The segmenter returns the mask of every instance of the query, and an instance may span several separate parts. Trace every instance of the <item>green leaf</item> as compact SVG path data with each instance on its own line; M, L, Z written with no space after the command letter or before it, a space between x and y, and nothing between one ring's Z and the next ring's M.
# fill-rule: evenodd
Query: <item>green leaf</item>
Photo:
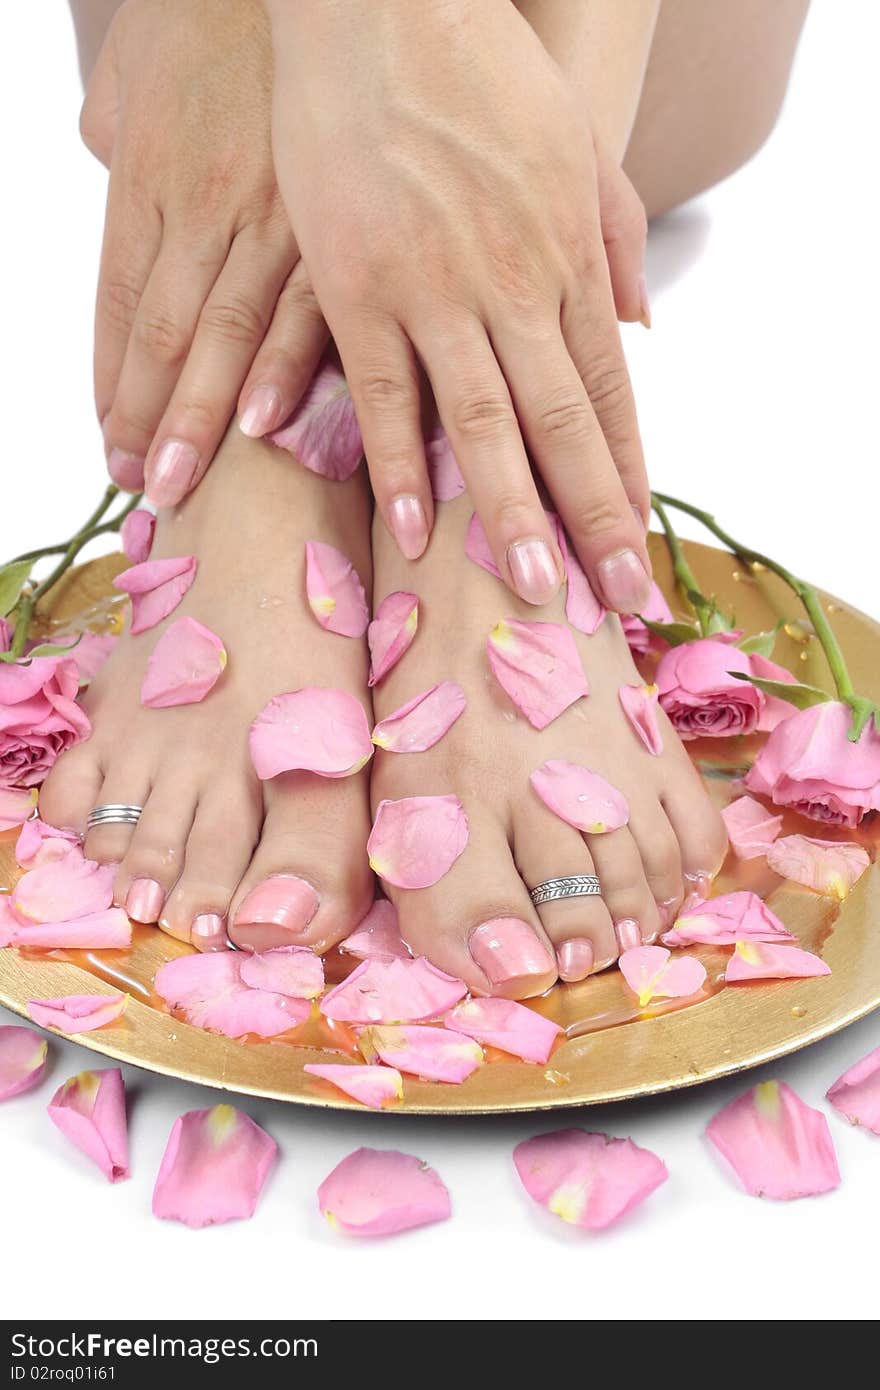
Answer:
M778 634L784 624L781 619L772 629L760 632L744 639L738 644L740 650L749 654L759 654L769 659L772 655Z
M723 614L714 604L709 611L705 625L706 635L710 636L731 631L731 625Z
M0 616L6 616L14 609L19 599L24 584L29 577L33 562L28 560L11 563L0 571Z
M829 701L833 698L826 692L815 687L795 682L791 683L757 677L743 673L733 671L729 673L736 678L750 683L767 695L779 697L791 703L800 709L805 709L820 703Z
M45 643L34 647L27 652L28 659L39 657L47 657L63 655L72 651L80 643L83 634L80 634L73 642L67 645L62 645Z
M675 622L668 624L653 622L638 614L640 620L651 632L660 637L671 646L675 646L700 639L701 634L699 628L695 625L684 622Z

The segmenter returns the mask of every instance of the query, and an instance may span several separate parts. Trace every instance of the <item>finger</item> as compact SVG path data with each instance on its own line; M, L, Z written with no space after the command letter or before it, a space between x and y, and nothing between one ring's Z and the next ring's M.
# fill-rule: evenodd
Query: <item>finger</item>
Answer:
M604 242L616 312L619 320L627 322L641 322L646 328L652 325L644 271L647 224L644 206L630 181L617 164L600 158L597 169L602 238Z
M144 468L147 498L159 507L176 505L196 485L205 472L229 424L243 380L266 333L294 253L290 236L281 247L270 244L254 225L240 231L230 247L228 258L203 304L188 353L149 448Z
M278 300L269 329L249 371L239 398L239 427L246 436L258 438L283 424L291 416L310 383L329 337L329 331L313 291L304 264L300 259L293 269Z
M106 167L110 167L118 117L119 90L117 65L113 29L112 25L99 52L88 84L80 115L79 128L81 138L87 149Z
M540 499L523 442L511 396L483 324L474 319L466 329L459 326L451 337L427 334L417 346L431 382L442 422L448 435L502 578L517 595L532 605L546 604L557 594L564 572L556 538Z
M365 316L334 335L354 402L377 507L403 555L410 560L419 558L426 548L433 521L433 505L422 436L418 369L412 347L400 326L387 317Z

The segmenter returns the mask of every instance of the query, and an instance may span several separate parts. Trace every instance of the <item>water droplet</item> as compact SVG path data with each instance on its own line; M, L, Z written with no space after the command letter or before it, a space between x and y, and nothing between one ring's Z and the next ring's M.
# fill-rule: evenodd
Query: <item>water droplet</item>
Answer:
M547 1082L552 1085L565 1085L570 1083L570 1075L548 1068L544 1073L544 1077Z
M802 1006L794 1006L791 1010L791 1015L796 1018L801 1018L805 1017L807 1013L807 1009Z
M265 595L261 597L258 602L258 608L263 609L277 608L284 603L284 599L280 596Z
M796 619L785 623L782 630L793 640L799 643L808 643L815 634L813 627L806 620Z

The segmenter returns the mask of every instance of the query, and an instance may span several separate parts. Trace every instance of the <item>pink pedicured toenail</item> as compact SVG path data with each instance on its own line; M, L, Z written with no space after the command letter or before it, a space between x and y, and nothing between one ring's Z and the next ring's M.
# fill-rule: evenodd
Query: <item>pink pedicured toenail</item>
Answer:
M585 940L572 939L565 942L556 950L560 976L563 981L570 982L580 981L588 976L593 966L594 955L591 943Z
M260 951L288 943L290 935L299 935L314 918L320 903L319 896L310 883L296 876L279 874L266 879L250 892L239 906L234 919L235 943L249 950Z
M483 971L493 986L508 990L534 980L537 993L549 986L548 975L555 976L557 972L555 963L528 924L514 917L501 917L480 925L470 936L469 947L472 958Z
M228 949L228 943L225 924L225 918L215 913L201 913L194 918L191 928L191 940L196 949L202 952L208 952Z
M157 881L147 878L138 878L133 881L129 888L125 903L125 909L129 917L138 923L151 924L157 921L164 904L165 894L163 889Z
M621 919L614 924L618 943L622 952L632 949L641 945L641 932L638 922L633 919Z

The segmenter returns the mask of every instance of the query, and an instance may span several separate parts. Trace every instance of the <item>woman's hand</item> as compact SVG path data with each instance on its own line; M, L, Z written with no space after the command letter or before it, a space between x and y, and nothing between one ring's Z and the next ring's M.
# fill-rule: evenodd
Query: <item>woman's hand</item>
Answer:
M328 337L277 189L271 155L271 43L261 0L127 0L113 20L90 82L80 122L85 144L111 169L96 314L95 392L112 474L124 487L140 488L145 474L147 494L158 506L177 503L204 473L238 403L245 433L260 434L286 420L308 383Z
M619 338L599 209L597 162L593 141L563 76L509 0L435 0L417 5L395 0L265 0L272 24L275 64L273 135L276 173L313 285L340 352L356 405L378 507L405 554L416 558L427 544L433 514L420 426L419 363L424 369L503 577L527 601L544 604L560 584L562 560L529 466L529 451L595 588L612 608L636 612L647 598L649 582L644 523L648 492L633 400Z

